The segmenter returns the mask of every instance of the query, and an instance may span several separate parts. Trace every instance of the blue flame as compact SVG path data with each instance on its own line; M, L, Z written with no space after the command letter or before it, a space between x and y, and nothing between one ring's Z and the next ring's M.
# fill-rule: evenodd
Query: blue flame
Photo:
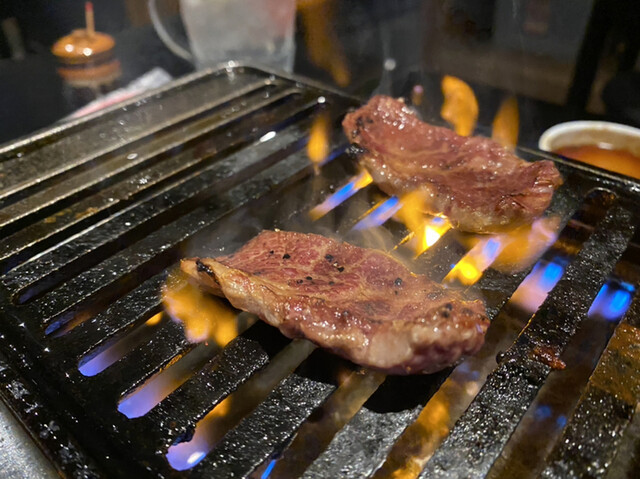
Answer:
M197 451L193 453L192 453L186 461L189 467L192 467L199 463L205 456L206 458L206 453L201 451Z
M313 209L312 211L318 218L324 215L339 205L352 196L361 189L362 174L351 179L350 181L328 197L320 204Z
M356 180L352 180L337 191L328 198L326 202L337 205L341 203L350 197L357 191L356 186Z
M630 306L633 294L635 290L634 286L629 283L611 279L603 285L591 306L588 313L590 317L596 315L601 317L608 321L617 321L624 315Z
M536 420L540 421L548 419L552 416L552 410L550 406L545 404L540 404L536 409L534 415Z
M563 276L568 260L560 256L556 256L551 261L541 260L537 262L531 271L516 290L512 297L512 301L527 311L532 313L537 310L544 301L548 294Z
M115 352L113 347L110 347L92 358L81 364L80 364L78 368L81 374L88 377L94 376L103 371L109 366L118 360L121 357Z
M267 479L270 475L275 466L276 462L276 461L274 458L269 464L263 473L261 477L261 479Z
M381 225L393 216L402 206L399 199L394 196L392 196L380 204L364 218L357 223L353 228L355 230L362 230Z
M547 292L551 290L557 283L561 278L564 272L564 266L559 260L559 258L554 258L554 260L550 262L545 266L540 279L539 287ZM541 264L537 263L534 269L534 271L540 268Z
M490 238L485 244L483 250L483 254L488 258L495 258L499 251L500 243L501 242L494 238Z

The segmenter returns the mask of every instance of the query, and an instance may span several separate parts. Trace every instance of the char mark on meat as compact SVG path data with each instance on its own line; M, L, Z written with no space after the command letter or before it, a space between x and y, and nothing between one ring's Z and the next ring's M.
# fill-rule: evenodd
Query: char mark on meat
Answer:
M197 258L182 260L181 268L203 289L228 299L233 306L255 314L291 338L305 338L358 364L393 374L431 373L451 365L463 356L475 353L481 347L488 324L483 302L466 300L459 292L447 289L424 276L411 273L402 263L380 251L358 247L313 234L264 231L232 255L215 258Z
M391 195L400 195L413 191L421 191L428 213L446 215L454 227L470 232L487 233L501 232L528 223L543 213L550 203L554 191L563 181L552 161L526 162L489 138L460 136L451 130L423 122L400 100L384 96L376 96L360 109L346 115L342 125L348 138L361 149L357 157L382 190Z

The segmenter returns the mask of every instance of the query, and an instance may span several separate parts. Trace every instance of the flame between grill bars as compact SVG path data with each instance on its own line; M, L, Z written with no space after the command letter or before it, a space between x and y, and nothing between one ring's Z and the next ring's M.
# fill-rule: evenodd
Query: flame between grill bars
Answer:
M131 103L0 148L0 260L3 320L0 329L0 393L62 474L69 477L142 475L168 477L531 477L604 476L635 468L633 460L615 456L639 440L633 418L640 394L640 310L638 297L640 184L555 157L565 179L545 217L524 233L481 238L456 232L441 218L415 218L411 198L385 197L349 159L339 124L344 113L358 102L340 94L243 66L190 77ZM276 330L192 289L171 271L178 259L188 254L212 255L238 247L261 229L278 227L338 236L353 243L385 249L410 263L413 270L484 297L492 324L481 353L442 373L419 377L389 377L361 369L301 341L290 342ZM520 156L534 160L541 153L520 149Z

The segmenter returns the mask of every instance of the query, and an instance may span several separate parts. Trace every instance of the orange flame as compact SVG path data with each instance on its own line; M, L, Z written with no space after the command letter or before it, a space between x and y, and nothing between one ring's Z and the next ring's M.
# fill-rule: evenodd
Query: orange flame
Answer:
M505 239L503 239L504 247L496 259L492 266L495 269L510 274L523 270L532 265L544 251L545 251L554 243L558 236L558 232L560 225L560 218L556 216L539 218L530 225L526 225L506 234L502 235Z
M311 127L309 141L307 145L307 153L310 160L316 167L320 165L326 160L330 153L330 148L329 144L330 136L330 118L328 112L322 112L315 118Z
M181 273L175 273L167 282L163 290L163 301L166 311L175 319L183 324L186 337L193 342L200 342L212 339L218 346L223 347L237 336L238 332L237 321L237 312L221 300L204 293L197 287L189 283Z
M423 195L418 191L413 191L404 195L400 199L403 206L396 214L397 219L402 222L414 233L420 229L423 223L424 217L423 210L424 212L425 203Z
M355 188L358 190L363 188L369 185L373 180L373 179L369 173L365 170L363 170L356 178L355 184Z
M412 233L413 237L409 243L417 257L435 244L444 233L450 229L450 224L445 220L441 218L428 216L424 214L425 208L425 203L423 194L417 190L404 195L401 199L402 207L395 215L396 219L404 224Z
M446 282L457 281L465 285L471 285L478 281L486 269L490 266L496 270L511 274L521 271L532 265L539 257L556 240L560 223L559 217L544 217L536 220L530 225L525 225L506 233L493 235L489 237L475 235L466 241L467 246L471 246L470 250L454 267L445 278Z
M509 148L514 148L517 143L519 131L519 115L518 104L516 98L512 96L504 100L499 109L493 121L492 130L492 138L503 146Z
M163 316L163 312L159 313L158 313L147 320L145 323L146 326L154 326L158 324L161 320Z
M416 420L405 432L384 464L373 477L375 478L414 479L419 476L431 454L431 451L449 434L451 419L449 401L445 395L440 394L434 396L427 404Z
M335 20L335 0L298 0L298 7L302 22L304 26L305 40L309 54L309 58L312 63L330 73L336 84L342 87L348 86L351 79L349 70L347 66L347 61L338 39L335 35L333 24Z
M441 111L442 118L452 124L457 134L464 136L468 136L473 133L477 121L479 109L477 100L470 86L462 80L452 76L446 75L442 81L441 86L444 97L444 102Z
M464 285L471 285L476 283L480 278L485 270L494 262L498 255L505 245L505 239L496 235L495 237L487 238L481 240L463 257L445 277L444 282L458 282Z

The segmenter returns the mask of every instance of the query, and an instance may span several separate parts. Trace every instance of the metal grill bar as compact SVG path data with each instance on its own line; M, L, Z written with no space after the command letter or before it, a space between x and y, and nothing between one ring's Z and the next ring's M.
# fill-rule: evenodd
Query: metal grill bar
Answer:
M615 455L624 432L631 420L640 400L640 356L637 351L640 340L640 294L636 294L635 298L623 321L617 328L591 377L587 386L578 403L572 416L569 420L562 436L547 459L548 464L540 476L547 478L564 477L604 477Z
M149 458L157 471L171 471L164 456L168 447L173 443L188 439L192 435L197 422L201 419L224 398L255 373L265 367L269 361L286 343L282 337L273 339L274 331L265 331L264 325L255 325L254 327L231 343L196 374L146 415L131 420L116 411L110 411L100 424L107 432L112 425L122 429L119 439L123 452L134 447L138 455ZM276 340L267 346L262 346L270 339ZM139 439L141 435L146 438L142 444ZM260 334L260 341L255 339Z
M561 355L565 367L551 372L542 386L488 474L487 478L518 477L523 479L538 477L545 464L545 459L560 435L579 398L593 370L594 362L602 353L615 328L615 318L608 314L604 316L600 313L602 305L608 308L612 303L603 300L603 291L607 291L614 279L610 276L591 306L587 317L581 322Z
M135 231L146 225L147 230L155 225L173 219L177 214L177 206L186 209L206 199L214 186L219 191L233 187L247 177L249 168L257 172L299 148L299 137L308 121L300 125L295 125L286 129L272 141L254 144L250 155L242 150L213 164L203 171L195 173L153 196L122 211L120 215L109 218L83 234L73 237L40 256L34 261L29 261L7 273L3 281L11 289L20 290L29 287L30 292L21 294L23 303L34 295L39 294L46 286L36 286L54 273L65 278L73 262L83 260L89 253L98 257L112 253L108 246L114 243L113 238L126 238L131 237L130 241L142 234ZM100 253L100 248L108 248L106 253ZM48 285L56 280L49 279L44 283ZM86 259L80 266L86 268ZM314 105L307 103L305 110Z
M251 388L288 348L288 340L273 328L258 322L220 350L188 343L181 326L166 319L152 328L140 330L146 320L163 309L159 292L174 261L185 255L209 255L213 246L236 247L261 229L278 227L340 236L356 244L392 249L411 233L399 222L389 221L366 232L352 230L384 196L374 185L365 186L318 221L312 221L308 212L357 172L345 155L324 165L315 177L304 148L315 113L321 108L331 116L330 159L340 152L344 139L338 124L351 99L246 68L193 78L140 102L134 109L117 109L0 150L3 167L25 166L19 174L0 179L0 217L6 224L0 231L1 292L17 301L1 305L7 317L0 333L0 344L14 363L33 376L48 404L59 413L63 424L110 475L160 475L167 477L256 476L267 470L273 459L295 456L297 432L312 431L316 415L330 406L337 381L335 370L353 367L319 350L311 355L293 373L280 382L254 410L239 409L229 429L198 466L183 472L172 469L165 457L170 446L189 440L203 419L226 399ZM358 477L383 474L396 463L385 461L394 446L402 446L405 428L421 425L416 419L449 384L449 394L465 381L464 367L481 374L474 387L453 408L447 427L460 418L421 476L481 476L487 473L550 372L535 355L536 346L546 346L560 354L633 233L637 191L630 182L560 161L565 183L556 193L548 214L560 216L561 227L572 217L568 236L542 256L578 252L562 279L493 372L493 356L513 340L516 333L503 306L528 272L509 275L488 268L473 289L484 295L493 324L482 353L458 366L448 380L449 371L422 377L388 378L348 422L334 427L302 465L306 477ZM622 339L634 337L620 327L591 379L565 434L571 444L558 443L545 472L551 478L566 471L566 455L583 432L589 433L588 450L569 466L583 472L589 460L602 456L603 471L618 444L590 446L597 434L621 433L628 425L635 395L611 400L617 393L603 385L607 368L623 364ZM118 400L144 386L170 365L166 377L189 366L181 385L143 416L131 419L117 411ZM440 281L467 251L465 235L450 230L415 262L413 269ZM90 358L139 330L141 343L99 374L85 378L78 369L78 361ZM608 416L584 418L600 398L610 407ZM592 188L609 188L614 194L599 193L596 203L583 202ZM62 457L50 439L40 439L54 457ZM0 367L0 393L12 393ZM83 475L82 467L64 467L63 473ZM309 352L298 351L286 374ZM399 246L394 251L409 260L409 248ZM27 415L16 395L11 406ZM625 324L637 316L637 298ZM521 150L520 155L533 160L539 153ZM625 385L625 394L637 392L633 381ZM74 465L90 461L79 454ZM597 216L607 217L592 228ZM610 202L618 194L619 206Z
M65 428L64 423L46 407L46 402L40 394L34 391L33 384L28 383L18 374L4 355L0 353L0 400L11 406L12 411L21 415L22 423L46 445L48 457L54 460L57 471L70 477L97 477L103 472L91 457L84 450Z
M155 266L166 267L177 258L170 251L198 231L213 224L225 214L259 195L266 193L274 183L285 181L291 174L308 166L308 161L304 154L296 154L286 158L291 151L278 150L269 162L282 161L254 176L244 183L231 189L227 193L215 195L216 208L199 208L164 227L156 233L141 240L130 247L102 262L99 269L88 270L56 289L53 298L45 297L27 306L32 315L41 315L45 323L50 323L65 312L67 317L61 319L66 320L90 297L107 288L119 296L122 291L113 284L116 280L126 274L131 274L153 259ZM163 261L161 254L169 255Z
M274 475L278 476L284 473L297 477L302 475L305 470L326 448L334 437L353 417L382 384L386 377L383 373L372 371L353 371L344 379L336 390L314 413L314 420L306 423L300 428L291 444L278 459L273 470Z
M556 354L560 354L581 319L586 316L588 308L609 273L624 250L635 228L632 215L621 206L614 206L598 226L581 251L568 267L564 278L558 283L534 318L526 327L512 348L499 359L499 366L490 376L472 404L428 463L420 477L480 477L485 475L495 460L550 371L549 366L535 359L533 349L536 345L551 346Z
M235 429L228 433L220 443L193 471L194 477L244 477L250 473L261 463L284 447L303 422L335 389L335 385L327 381L327 377L310 377L304 370L309 367L308 363L320 360L328 364L321 351L316 351L294 373L280 383L269 396L255 411L241 422ZM286 415L282 416L281 411L289 411Z
M99 159L91 169L77 172L72 176L61 180L14 203L8 205L0 211L0 226L1 230L16 229L16 223L25 224L27 217L37 213L43 215L55 208L60 209L72 199L76 201L100 186L108 185L125 174L129 174L159 159L160 155L170 153L180 146L187 146L195 140L200 139L217 129L221 129L258 110L278 100L294 93L296 89L273 88L273 98L266 87L252 91L246 100L251 101L252 108L246 108L246 101L239 97L234 98L232 102L219 105L212 111L207 111L203 118L190 118L188 124L152 138L149 142L138 146L133 154L129 148L116 155ZM265 102L264 94L270 95Z
M327 449L305 472L303 477L310 478L331 477L352 478L369 476L383 463L390 449L407 426L415 420L428 400L448 376L449 370L433 375L415 378L389 377L380 388L346 426L335 437ZM388 403L391 396L397 410L388 411L380 405Z
M81 400L87 408L104 401L105 395L112 406L97 423L107 434L114 426L120 431L118 439L122 454L134 449L138 456L147 458L154 471L171 472L164 456L169 445L189 438L198 421L202 418L221 401L255 373L266 366L272 358L288 341L267 325L258 323L230 343L195 374L146 415L133 419L128 419L116 410L119 372L112 372L111 393L103 385L104 373L92 378L84 378L76 371L72 374L73 384L85 391ZM127 377L120 385L141 384L149 375L148 371L159 371L161 365L157 365L156 369L139 367L129 355L114 365ZM180 351L175 341L167 352L153 356L159 360L163 357L173 363L176 359L175 354L185 355L187 351ZM134 353L138 360L149 361L143 353L149 349L141 348ZM177 341L184 344L183 333ZM145 437L144 441L140 442L139 437Z
M136 108L121 110L112 115L107 114L97 121L79 122L61 128L59 133L65 133L69 130L82 130L82 134L47 135L48 144L38 146L39 148L29 151L33 140L15 144L0 150L0 158L6 171L11 171L12 175L0 179L0 199L4 199L90 162L107 154L208 110L241 94L254 90L268 83L258 75L249 74L240 78L231 79L224 73L215 74L221 82L212 82L205 78L196 81L187 89L177 88L158 94L164 101L152 101L148 98L139 101ZM182 95L181 101L170 101L177 95Z
M287 344L287 340L275 330L263 323L259 322L229 344L194 376L186 383L170 395L139 421L147 424L146 428L155 430L161 442L155 447L164 449L171 444L185 439L192 433L196 423L200 420L223 399L254 374L267 365L270 359Z
M270 120L280 112L265 111L255 112L268 106L278 106L278 101L293 95L290 89L270 97L269 102L259 102L257 107L244 109L238 114L223 113L202 120L179 130L174 134L161 137L132 153L124 152L118 159L123 165L119 167L110 162L80 174L6 208L0 212L13 222L23 217L26 221L36 221L0 241L0 264L11 257L14 264L61 238L74 233L83 227L96 222L133 202L143 194L158 188L169 181L174 181L201 167L227 151L232 151L267 132L267 128L272 127ZM241 125L231 125L239 120L254 121L263 126L248 136ZM286 112L280 111L282 118L289 118L291 105L287 105ZM67 202L60 201L70 196L73 202L65 208ZM240 107L232 105L226 109L231 113ZM129 175L123 180L110 185L124 175ZM50 212L54 214L38 220ZM257 93L260 98L265 93Z
M97 347L99 342L104 344L116 335L127 332L161 310L162 306L158 294L168 275L163 272L147 280L138 287L112 304L103 312L80 324L75 328L56 339L62 350L68 351L68 355L74 362L72 367L76 366L75 361Z
M83 378L83 382L88 383L86 387L99 393L103 400L117 404L118 399L134 389L158 371L162 370L193 349L195 345L187 341L182 327L174 322L168 322L151 338L143 344L132 351L102 373L96 376Z

